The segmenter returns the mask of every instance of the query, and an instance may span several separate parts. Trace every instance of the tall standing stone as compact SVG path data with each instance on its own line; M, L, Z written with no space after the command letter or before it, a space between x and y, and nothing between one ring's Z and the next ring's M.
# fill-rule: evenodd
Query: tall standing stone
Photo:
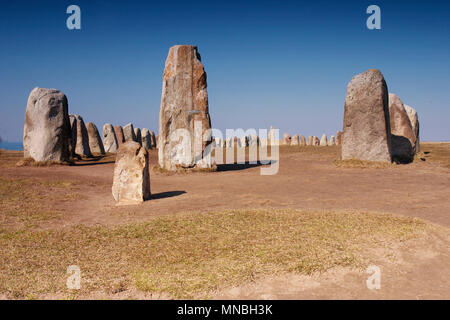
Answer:
M134 124L130 123L126 125L123 128L124 141L126 142L129 141L137 141L136 138L133 125Z
M152 138L150 133L148 129L147 128L143 128L141 132L142 142L142 146L146 148L148 150L152 149Z
M125 141L124 138L123 128L120 126L113 126L116 137L118 145L119 148Z
M136 142L138 142L141 146L142 144L142 140L141 129L139 128L134 128L134 133L136 138Z
M95 124L89 121L86 125L87 132L88 134L89 146L91 153L99 154L104 155L105 153L104 146L101 138L97 128Z
M272 125L269 130L268 137L268 145L270 145L270 146L279 144L277 139L275 137L274 129Z
M210 156L203 154L207 146L211 141L211 123L209 113L206 74L196 46L186 45L177 45L170 48L165 65L159 121L159 133L158 148L159 166L169 170L175 170L177 166L186 167L197 167L206 168L212 166Z
M118 205L137 204L149 199L151 195L150 190L149 159L148 151L138 143L134 141L127 141L120 146L117 153L114 169L112 191L113 196Z
M323 134L320 140L320 146L326 146L328 145L327 136L326 134Z
M46 89L36 87L31 92L28 99L25 115L23 138L24 158L30 157L37 161L68 161L70 157L69 149L69 145L71 138L70 125L68 113L68 103L67 98L61 91L54 89Z
M404 106L410 120L413 132L415 135L416 140L415 147L415 153L421 152L420 151L420 142L419 127L419 123L417 111L413 108L405 104Z
M248 143L247 136L243 136L239 139L241 139L241 142L240 143L242 148L248 147Z
M307 142L306 145L311 146L313 145L313 136L308 136Z
M415 153L416 137L411 125L411 123L403 103L397 95L389 93L389 112L392 144L391 149L392 159L402 162L412 162Z
M114 129L112 125L108 123L105 123L103 127L103 142L104 148L106 152L114 153L117 151L118 145L118 144Z
M352 78L347 87L345 106L342 142L342 159L357 159L361 160L391 162L391 145L389 111L388 92L386 83L380 71L375 69L371 69Z
M83 119L80 115L69 115L72 133L72 150L74 150L74 153L80 156L88 157L92 157L92 156L89 144L89 138L86 126Z

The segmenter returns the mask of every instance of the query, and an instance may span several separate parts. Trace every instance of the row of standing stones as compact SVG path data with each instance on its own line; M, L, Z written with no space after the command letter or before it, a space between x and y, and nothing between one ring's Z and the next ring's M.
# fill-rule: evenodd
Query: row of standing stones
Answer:
M197 47L188 45L178 45L170 48L165 64L159 120L159 137L147 129L133 128L132 123L122 127L105 124L103 128L103 142L94 123L85 124L79 115L69 115L67 98L60 90L36 88L30 93L25 116L24 137L23 141L25 157L30 157L37 161L66 161L75 156L91 156L91 152L103 154L107 152L117 152L115 164L112 191L114 199L120 204L138 203L150 198L149 154L147 150L158 146L158 161L161 168L174 171L178 168L210 168L213 164L202 156L206 147L213 142L218 146L251 146L280 144L275 140L273 128L269 131L268 139L260 139L255 135L224 140L211 137L211 122L209 112L206 75ZM321 139L314 136L308 137L284 134L281 145L342 145L342 160L355 159L371 161L393 161L410 162L419 150L419 123L417 113L414 109L405 105L395 94L389 94L386 83L381 72L375 69L371 69L352 78L347 88L344 117L343 131L338 131L336 137L331 136L329 142L324 134ZM199 144L172 137L180 129L187 130L192 137L199 136L206 138Z

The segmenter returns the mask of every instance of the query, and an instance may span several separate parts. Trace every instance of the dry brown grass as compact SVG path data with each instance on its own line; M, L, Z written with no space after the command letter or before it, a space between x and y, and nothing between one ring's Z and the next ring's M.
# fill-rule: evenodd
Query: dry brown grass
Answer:
M233 210L235 211L178 214L173 216L153 218L145 222L112 227L87 227L79 226L66 229L37 231L26 230L14 231L0 230L0 292L12 298L35 298L44 295L57 295L71 297L74 293L66 288L66 268L71 265L79 265L82 278L80 295L99 290L111 293L136 287L140 290L155 293L163 293L175 298L207 297L218 288L239 285L252 281L260 276L290 272L305 274L324 271L335 266L359 267L364 259L364 249L387 246L415 237L428 228L427 224L416 219L360 212L342 212L279 210Z
M53 219L58 219L61 215L61 211L56 208L58 203L80 199L81 195L77 192L78 188L72 182L64 181L55 181L39 179L9 178L0 177L0 228L7 229L14 229L33 228L38 227L41 223Z
M421 151L417 156L418 159L437 163L441 166L446 168L450 168L450 142L442 143L433 143L427 142L429 143L420 143L420 147Z

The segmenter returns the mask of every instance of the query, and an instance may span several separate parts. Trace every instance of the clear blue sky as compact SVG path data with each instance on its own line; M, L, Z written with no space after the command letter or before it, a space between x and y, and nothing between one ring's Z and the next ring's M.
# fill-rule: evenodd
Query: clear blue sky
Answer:
M9 141L21 141L27 97L35 86L60 89L68 96L69 112L82 115L85 120L95 122L100 129L105 122L123 125L131 121L136 126L157 130L160 101L162 72L169 47L176 44L192 44L198 46L208 77L208 88L212 125L216 128L266 128L273 125L285 132L309 135L333 134L342 127L342 122L346 87L352 76L371 68L379 68L384 75L390 92L396 93L406 103L418 109L422 140L450 140L450 1L401 0L379 1L220 1L101 1L2 1L0 13L0 136ZM72 3L81 6L81 31L71 31L66 28L66 8ZM365 10L372 3L381 7L381 30L367 30Z

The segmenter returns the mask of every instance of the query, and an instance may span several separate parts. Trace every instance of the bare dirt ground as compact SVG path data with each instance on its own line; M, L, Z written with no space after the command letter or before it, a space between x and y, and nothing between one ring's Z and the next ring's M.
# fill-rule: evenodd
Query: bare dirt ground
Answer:
M60 216L39 222L38 229L59 229L80 224L109 226L147 220L152 217L171 215L181 212L200 212L230 209L271 208L354 210L370 212L384 212L420 218L438 225L448 234L450 223L450 169L437 162L418 160L411 164L378 169L374 168L337 168L333 163L338 152L338 147L315 147L307 149L281 149L278 174L271 176L261 176L259 166L222 166L218 172L199 172L180 174L151 173L151 188L153 199L138 206L116 207L111 192L114 157L97 160L79 161L73 166L31 167L15 167L14 161L1 165L0 178L11 179L44 179L73 183L76 196L73 201L65 201L51 204L64 213ZM450 255L449 238L440 234L418 242L407 242L389 254L395 258L384 259L385 254L377 254L374 263L382 267L382 289L371 291L364 286L368 275L362 270L339 268L314 276L287 275L257 279L253 283L216 292L215 298L236 299L304 299L405 298L409 299L434 298L450 299ZM148 294L132 292L123 292L116 298L149 298ZM151 151L151 164L157 164L157 151ZM20 159L20 152L9 154L14 159ZM95 294L86 297L91 298L105 297ZM450 143L443 146L450 150ZM421 150L426 152L427 144ZM111 299L117 296L107 295Z

